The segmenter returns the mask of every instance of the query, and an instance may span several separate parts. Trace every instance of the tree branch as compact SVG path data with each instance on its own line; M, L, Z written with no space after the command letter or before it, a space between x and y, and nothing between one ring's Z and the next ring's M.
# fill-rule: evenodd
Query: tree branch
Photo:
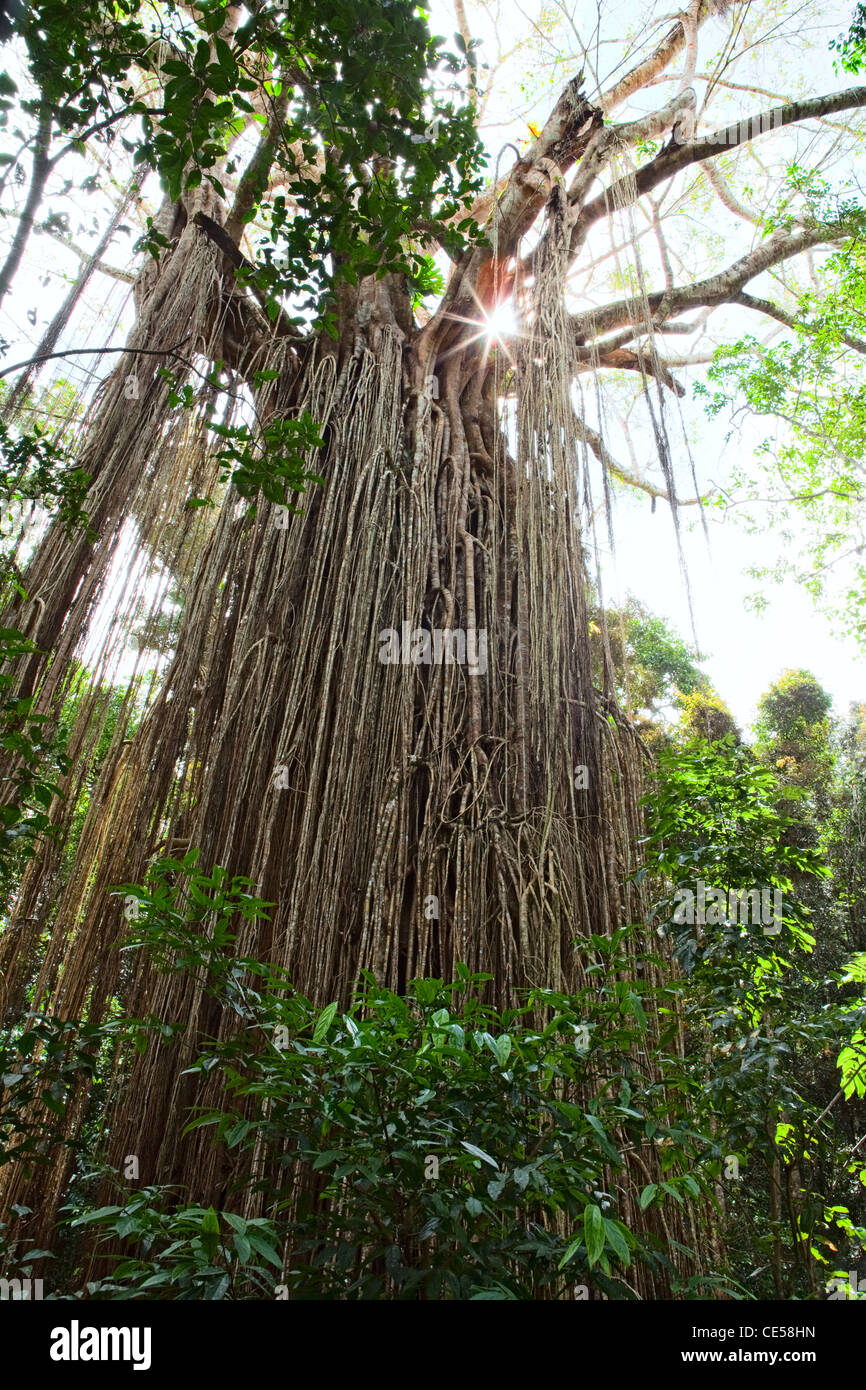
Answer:
M771 301L753 296L742 291L732 302L739 304L763 314L796 331L815 332L819 331L810 325L803 323ZM845 345L862 354L866 354L866 342L842 333L840 336Z
M756 226L761 226L761 219L747 208L735 195L713 159L705 163L703 169L708 181L721 202L732 213Z
M250 272L249 287L262 308L267 313L267 297L256 284L253 277L256 268L243 254L224 228L200 210L194 215L193 222L223 253L234 269L243 269ZM298 339L302 336L292 326L281 308L274 326L282 336Z
M682 11L664 37L649 56L640 62L602 96L600 104L603 111L607 114L626 101L629 97L652 81L679 53L687 44L690 31L690 15L687 9ZM703 0L698 9L696 22L698 27L714 13L714 6L707 0Z
M459 32L464 44L466 61L465 65L471 104L477 107L478 95L476 69L471 59L472 47L472 38L465 7L464 0L454 0L456 18Z
M225 223L226 235L234 242L240 241L246 226L249 214L262 194L268 187L271 170L283 133L288 105L288 92L284 91L274 104L266 128L251 159L238 183L233 204Z
M580 434L608 473L624 483L643 491L654 499L659 498L671 503L671 498L667 492L626 469L616 461L610 453L600 435L575 414ZM698 497L684 500L676 499L676 506L701 505L702 499Z
M689 165L715 157L758 136L813 117L866 106L866 85L819 97L790 103L749 117L682 145L664 148L632 178L626 177L617 181L585 206L576 220L571 239L572 256L580 248L592 224L609 215L610 207L627 205Z
M720 272L693 284L631 297L571 317L580 345L602 332L608 332L628 324L642 325L646 330L657 325L647 323L647 310L651 318L663 308L664 316L693 307L715 307L721 304L734 302L747 282L770 267L799 253L813 245L834 240L833 226L821 225L789 233L780 231L745 256ZM838 228L838 237L845 234Z
M578 76L567 83L540 135L513 167L501 196L494 201L488 226L490 235L486 244L473 248L458 265L436 314L422 332L431 346L448 333L463 308L475 316L480 308L491 307L500 293L509 292L514 279L504 271L523 235L530 229L549 196L553 181L565 175L587 148L602 119L601 111L590 104L582 90Z
M42 224L34 226L33 230L37 236L47 235L76 256L81 262L89 264L95 254L91 251L79 246L69 237L49 226ZM94 268L110 277L124 283L133 284L136 279L136 273L106 264L100 260ZM21 214L11 211L7 211L1 215L15 219L20 219Z
M173 348L156 349L134 348L125 346L92 348L69 349L40 354L13 364L0 370L0 378L18 370L49 360L75 355L101 355L119 353L128 353L132 355L170 356L177 358L194 373L207 381L208 377L196 369L187 359L183 358L176 349L189 339L184 338Z
M30 185L18 226L6 259L0 271L0 304L8 292L21 261L27 241L34 226L36 213L41 202L51 167L48 151L51 136L52 116L51 109L44 104L40 111L32 165Z
M648 376L654 376L678 396L683 397L686 393L685 388L671 375L666 362L660 359L654 359L648 354L626 350L621 348L599 353L582 347L579 351L579 360L583 370L589 370L594 367L633 371Z

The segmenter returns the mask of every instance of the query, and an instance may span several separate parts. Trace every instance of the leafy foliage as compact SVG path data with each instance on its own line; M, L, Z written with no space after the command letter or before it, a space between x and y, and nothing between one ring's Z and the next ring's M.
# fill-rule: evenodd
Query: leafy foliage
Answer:
M264 1189L275 1210L294 1209L297 1192L303 1193L291 1226L290 1295L302 1298L523 1298L592 1275L612 1297L629 1296L617 1275L635 1259L655 1256L622 1220L606 1174L623 1171L622 1145L676 1134L678 1157L686 1140L653 1111L663 1098L650 1087L637 1101L634 1068L624 1060L646 1025L636 991L617 991L607 973L616 951L596 941L603 1004L593 1006L593 989L574 999L543 990L522 1009L498 1014L474 993L487 977L463 974L452 986L436 980L414 981L407 997L399 997L370 981L345 1014L332 1005L321 1013L297 996L271 1005L267 1044L255 1052L243 1035L228 1046L204 1049L197 1065L203 1076L219 1068L226 1078L230 1107L204 1111L192 1126L209 1126L227 1147L261 1151L284 1164L284 1182ZM577 1085L601 1058L621 1080L583 1104L576 1103ZM548 1021L541 1027L531 1017L541 1007Z
M687 739L704 739L711 744L728 739L739 740L739 731L732 715L723 699L715 692L707 688L698 687L681 696L678 702L682 735Z
M68 1238L89 1230L104 1238L112 1270L85 1290L98 1298L518 1299L567 1294L576 1282L616 1298L631 1298L628 1270L636 1262L667 1266L681 1297L700 1297L720 1286L733 1298L797 1288L801 1296L825 1297L816 1269L830 1279L840 1236L856 1251L861 1232L855 1212L863 1169L828 1119L826 1087L835 1063L844 1097L859 1098L863 1083L862 955L828 981L809 973L815 943L809 888L829 874L820 846L802 843L790 808L797 790L744 746L722 740L685 744L661 754L657 784L649 800L645 868L657 888L656 917L682 971L636 949L630 930L577 942L588 985L573 996L533 990L520 1007L499 1012L483 1001L488 977L460 969L456 981L416 980L402 997L368 978L347 1007L318 1007L295 991L281 970L236 953L234 920L265 918L268 906L244 879L198 869L198 852L154 864L144 885L124 884L114 891L133 902L124 949L145 951L159 971L203 974L208 992L234 1024L215 1037L189 1035L194 1092L187 1132L206 1129L229 1159L235 1178L222 1212L185 1201L181 1190L145 1187L96 1207L82 1192L103 1167L97 1148L87 1153L69 1210ZM123 1018L96 1027L40 1018L3 1053L5 1158L42 1163L62 1132L61 1118L82 1084L93 1085L125 1049L168 1046L187 1026L179 1020ZM677 1285L673 1252L659 1236L652 1214L662 1204L706 1203L733 1162L744 1168L727 1187L726 1208L732 1267ZM697 930L676 920L674 889L697 878L729 890L767 884L783 892L782 931L767 937L758 926L708 918ZM799 674L764 702L780 728L826 709L820 690ZM630 1191L624 1152L648 1152L647 1183ZM234 1205L254 1193L261 1215Z
M47 728L47 716L34 710L34 696L20 697L13 693L14 677L10 672L0 670L0 746L11 756L0 811L0 895L5 900L24 863L33 856L41 838L54 833L49 814L54 798L63 796L56 779L68 771L69 761L65 752L65 741ZM17 629L0 627L0 663L36 650Z
M713 1151L725 1182L732 1275L766 1297L825 1297L815 1270L836 1250L827 1228L836 1227L851 1243L849 1260L858 1259L859 1238L848 1208L862 1207L866 1168L852 1160L843 1119L826 1103L836 1084L830 1065L842 1036L852 1040L839 1059L844 1075L851 1078L864 1019L863 1001L850 993L851 970L826 979L812 965L816 942L813 914L827 927L826 909L817 890L831 872L819 845L803 843L800 823L789 814L791 801L804 792L785 783L776 770L758 763L749 749L724 741L710 745L699 741L661 755L658 786L648 802L648 864L663 886L656 905L662 932L670 936L686 977L672 988L679 996L678 1013L691 1041L682 1075L695 1125L713 1129ZM703 924L689 925L677 921L674 887L700 879L726 890L772 885L782 892L781 930L766 936L761 925L707 917ZM822 942L819 954L826 960L828 943Z
M233 1212L218 1213L212 1208L177 1206L177 1196L171 1189L144 1187L120 1205L106 1206L72 1218L70 1228L87 1227L104 1234L105 1239L123 1242L142 1253L115 1258L111 1277L89 1282L87 1292L92 1296L122 1301L128 1299L217 1300L262 1297L274 1294L274 1267L280 1270L279 1235L273 1223L263 1218L244 1218Z
M79 527L87 527L88 520L83 504L90 480L88 475L75 465L68 453L53 441L48 430L36 423L29 432L19 432L0 421L0 505L7 510L14 503L38 503L40 507L54 510L59 520L70 532ZM14 535L14 525L3 531Z
M196 870L199 850L190 850L183 859L165 858L150 866L144 886L126 883L113 891L126 897L130 908L128 919L134 924L125 942L125 949L136 949L146 945L155 968L167 973L206 967L215 981L240 980L245 975L244 962L235 962L228 953L235 940L231 927L236 914L252 921L266 915L267 903L247 891L250 881L242 876L229 877L226 870L217 865L209 875ZM184 875L182 884L177 881L178 875Z
M640 601L631 596L620 609L607 609L603 617L619 696L629 709L657 715L663 706L675 704L679 696L708 688L709 681L697 664L698 654L679 637L668 622L649 611ZM602 681L602 615L597 609L592 618L590 631L594 647L594 666L601 685Z
M636 1259L669 1266L673 1254L649 1229L638 1234L624 1216L625 1149L637 1146L659 1154L656 1180L631 1197L632 1209L700 1199L706 1188L699 1162L708 1142L679 1116L674 1096L649 1066L657 996L647 977L654 959L635 955L629 931L580 943L589 984L576 996L533 990L520 1008L498 1012L482 1001L487 977L460 968L457 981L416 980L403 998L368 979L344 1012L334 1002L322 1010L293 991L280 970L232 953L231 917L260 918L268 906L218 868L205 876L195 853L155 865L145 886L124 885L115 891L138 902L125 949L144 949L160 970L205 972L208 992L236 1017L236 1028L219 1039L198 1038L191 1071L212 1103L194 1108L188 1129L206 1127L235 1160L240 1193L251 1183L265 1209L260 1221L186 1204L168 1189L143 1188L120 1202L95 1208L78 1198L69 1206L70 1233L92 1227L126 1252L112 1255L111 1275L87 1287L91 1297L174 1298L527 1299L544 1290L560 1294L587 1279L612 1298L630 1298L627 1270ZM10 1053L8 1126L41 1162L51 1145L50 1123L25 1120L38 1096L59 1115L70 1102L74 1080L89 1080L117 1046L169 1045L183 1024L118 1018L97 1027L41 1019Z
M25 1172L30 1173L35 1165L48 1163L58 1143L65 1142L58 1134L58 1120L64 1117L82 1082L94 1079L104 1055L100 1053L108 1040L118 1032L120 1025L114 1022L99 1025L59 1019L37 1012L31 1012L23 1025L5 1039L0 1038L0 1078L3 1100L0 1112L0 1165L11 1162L23 1164Z
M455 250L464 244L472 224L453 225L468 197L477 189L480 154L469 105L459 109L437 95L437 73L458 71L462 61L428 31L425 19L409 1L319 0L313 5L277 10L263 4L250 13L228 43L231 13L221 0L212 0L199 8L195 27L180 6L169 5L173 53L150 63L163 87L163 103L157 115L143 100L136 104L145 135L136 157L159 169L172 199L207 179L222 197L226 191L214 168L223 160L230 138L251 121L270 131L269 118L254 106L262 71L274 73L265 88L272 113L275 161L291 182L291 206L281 193L268 202L268 230L276 253L255 272L260 287L291 293L301 302L318 302L335 279L355 284L364 275L392 271L412 277L425 274L426 256L407 241L418 221L428 224ZM268 170L264 168L246 214L251 221L264 200ZM158 236L150 236L151 249L158 254Z
M839 54L839 65L845 73L858 74L866 65L866 6L858 3L854 9L851 25L846 35L840 35L838 39L831 41L830 48Z
M303 492L308 482L322 483L323 479L306 467L306 457L324 444L314 420L304 411L298 418L281 418L272 420L261 430L261 438L256 444L249 426L226 426L214 424L210 429L223 441L218 457L224 469L223 481L230 481L242 497L253 498L260 491L267 500L285 505L291 492Z

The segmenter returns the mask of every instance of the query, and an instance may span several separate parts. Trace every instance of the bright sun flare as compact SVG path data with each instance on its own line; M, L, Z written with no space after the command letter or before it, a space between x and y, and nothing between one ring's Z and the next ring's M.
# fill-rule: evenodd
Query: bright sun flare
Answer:
M503 302L491 313L485 315L485 331L489 340L497 340L514 335L517 331L517 323L512 304L508 302Z

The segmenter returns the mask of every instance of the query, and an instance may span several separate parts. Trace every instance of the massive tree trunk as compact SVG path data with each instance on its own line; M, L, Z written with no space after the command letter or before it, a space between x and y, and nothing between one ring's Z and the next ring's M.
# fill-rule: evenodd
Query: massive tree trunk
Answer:
M203 862L249 876L272 907L268 923L244 924L237 949L284 964L299 990L321 1001L347 998L363 969L398 990L417 975L453 976L458 962L493 974L492 995L504 1005L529 983L565 990L582 982L573 938L595 931L606 934L641 915L639 896L626 882L639 825L640 747L608 692L593 689L581 516L585 449L575 431L571 393L577 347L560 296L568 225L561 187L553 184L544 267L522 309L527 333L512 364L499 343L463 332L465 309L493 309L497 266L476 253L438 315L422 330L413 327L407 290L399 277L372 278L341 298L339 344L317 339L299 347L257 319L233 351L238 379L263 364L281 375L256 389L259 413L313 416L327 441L314 467L326 480L293 516L264 503L251 521L229 492L191 577L175 656L140 730L116 749L94 794L71 876L59 886L51 939L40 965L34 998L61 1015L100 1017L119 992L130 1011L190 1020L189 1047L199 1029L231 1029L190 977L181 982L141 964L127 977L116 945L125 925L112 885L141 879L161 843L200 846ZM86 448L96 476L89 510L102 535L91 551L49 536L27 582L37 610L30 630L55 656L39 693L46 704L63 692L63 672L105 579L123 506L132 509L143 534L154 521L154 492L175 515L190 465L173 431L157 431L165 386L151 359L129 357L110 378ZM180 1138L191 1082L181 1074L191 1055L183 1048L153 1048L138 1061L111 1118L113 1159L136 1152L145 1182L195 1179L202 1200L216 1198L225 1178L205 1140ZM240 307L210 221L188 216L155 283L143 286L133 346L170 347L188 326L208 358L227 357L225 325ZM20 1003L34 956L18 934L14 959L3 939L7 1008ZM49 863L28 873L19 910L38 941ZM570 161L596 116L569 96L560 139ZM517 377L516 413L499 403L506 372ZM56 1170L43 1196L46 1219L65 1177ZM137 400L123 397L130 371L145 385ZM37 683L41 662L33 659L25 679Z

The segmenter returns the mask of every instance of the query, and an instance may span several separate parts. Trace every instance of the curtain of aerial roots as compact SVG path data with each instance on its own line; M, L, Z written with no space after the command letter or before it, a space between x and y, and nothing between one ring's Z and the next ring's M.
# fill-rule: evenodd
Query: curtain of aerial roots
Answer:
M636 740L608 695L593 694L580 515L589 483L573 414L574 352L562 300L564 218L552 199L547 261L537 274L515 371L516 415L499 410L496 369L481 345L452 350L436 364L438 394L405 347L394 317L376 311L376 290L346 354L309 350L304 365L278 341L256 365L280 368L266 405L280 412L308 411L326 434L325 458L310 463L327 481L289 521L265 504L251 520L230 494L197 541L184 531L182 501L192 491L209 491L203 410L172 426L154 373L140 402L123 402L111 380L84 449L103 458L104 515L111 519L83 584L72 597L56 649L70 651L104 587L126 511L136 518L139 545L182 570L186 596L174 658L133 734L121 718L70 866L54 847L26 874L16 911L17 929L0 940L7 1012L29 999L63 1017L103 1017L118 996L128 1012L186 1022L185 1039L119 1063L109 1090L110 1159L137 1154L142 1182L184 1182L200 1200L224 1200L232 1176L202 1130L180 1137L197 1084L182 1074L202 1033L227 1035L233 1026L194 979L161 975L115 946L125 927L113 885L142 879L150 861L170 848L201 847L201 864L248 875L272 907L269 922L240 924L237 949L285 965L298 988L320 1002L347 998L363 969L397 990L418 974L452 977L458 962L493 973L493 996L504 1005L527 983L568 989L584 982L573 938L641 919L644 904L626 880L639 827L640 757ZM4 1199L39 1207L43 1242L68 1174L62 1165L27 1183L13 1174ZM202 258L198 274L174 277L187 325L208 319L191 301L215 274L208 244L191 229L187 256ZM68 790L70 805L88 769L105 702L94 679L73 736L84 756ZM141 605L109 594L117 625L105 638L101 670L106 671ZM436 660L438 633L466 633L468 661ZM401 660L403 633L428 631L432 661ZM634 1155L634 1186L656 1170L651 1153ZM654 1220L623 1197L623 1216L645 1230ZM62 692L60 656L48 672L55 702ZM691 1243L694 1233L679 1222L668 1234ZM150 323L165 347L174 332ZM86 1097L69 1123L73 1131L85 1114ZM639 1292L651 1292L649 1276L637 1275Z

